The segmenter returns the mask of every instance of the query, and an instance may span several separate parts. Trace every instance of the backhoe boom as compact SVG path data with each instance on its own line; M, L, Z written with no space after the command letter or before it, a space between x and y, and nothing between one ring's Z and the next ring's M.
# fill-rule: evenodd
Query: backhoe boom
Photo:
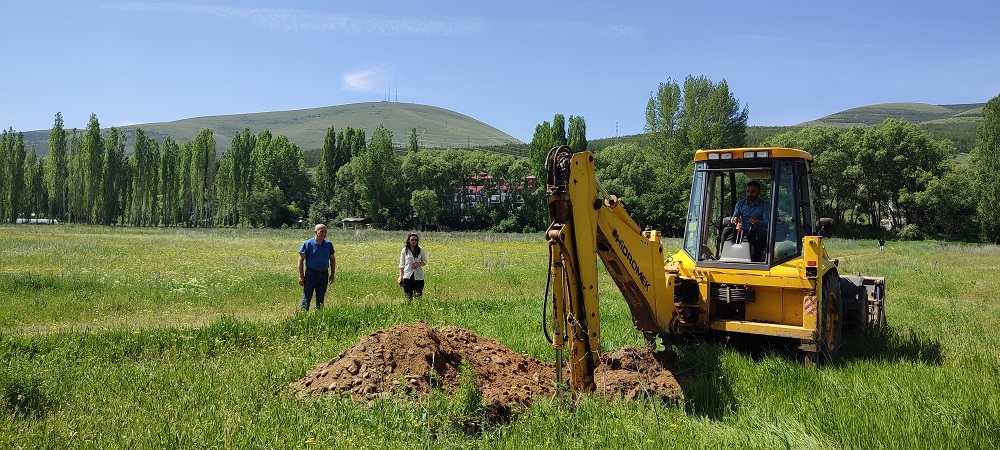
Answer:
M588 152L572 154L566 146L552 151L547 162L548 178L548 205L551 223L545 235L551 247L550 274L555 281L553 295L554 346L559 356L568 343L572 388L593 390L593 371L599 363L600 345L597 269L596 260L600 257L622 293L631 311L635 326L640 330L654 332L666 328L673 313L672 301L657 305L654 299L665 298L666 289L662 247L655 233L643 234L615 197L606 194L595 180L593 154Z

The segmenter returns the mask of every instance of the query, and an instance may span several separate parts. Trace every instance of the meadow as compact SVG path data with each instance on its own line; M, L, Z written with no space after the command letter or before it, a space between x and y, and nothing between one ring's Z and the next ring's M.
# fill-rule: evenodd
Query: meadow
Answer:
M423 320L432 326L457 325L539 359L554 360L540 326L547 267L547 245L539 234L427 233L421 237L429 258L425 298L407 303L395 281L404 232L330 230L337 250L338 273L322 312L298 312L297 249L309 230L183 229L142 229L63 225L0 226L0 448L766 448L1000 448L1000 333L997 329L1000 247L929 242L890 242L881 254L875 241L829 239L828 250L841 261L841 272L887 277L887 328L849 338L838 362L807 370L784 346L764 342L758 350L747 350L738 337L676 346L685 398L678 402L610 400L588 395L541 399L506 423L467 423L480 419L474 411L456 412L454 397L437 391L426 397L384 399L366 405L333 395L314 400L297 397L288 385L376 330ZM602 273L601 310L605 351L642 343L622 298L606 273ZM673 253L679 242L667 239L664 246Z

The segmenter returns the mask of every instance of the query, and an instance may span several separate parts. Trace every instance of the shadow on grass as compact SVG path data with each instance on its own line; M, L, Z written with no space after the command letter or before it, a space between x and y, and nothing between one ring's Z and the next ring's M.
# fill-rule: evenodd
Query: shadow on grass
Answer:
M939 340L921 335L909 329L901 332L892 327L869 327L843 338L840 354L834 364L842 364L856 360L909 361L932 365L939 365L943 363L942 345ZM798 348L798 340L756 335L728 335L716 333L707 337L706 341L737 352L757 362L768 356L775 356L803 363L803 354Z
M688 413L709 418L713 420L719 420L737 411L739 406L722 366L721 361L721 356L724 349L720 345L708 343L689 343L676 346L678 370L674 374L683 391L685 400L685 409Z
M738 411L739 405L721 363L721 357L724 351L730 350L758 362L765 358L774 356L802 363L802 353L797 349L798 341L763 336L711 334L700 341L679 343L674 347L678 355L678 371L675 375L685 395L685 408L689 413L715 420L719 420ZM844 339L840 355L834 366L858 360L909 361L932 365L940 365L943 361L941 341L920 335L912 330L901 332L889 327L867 329Z
M932 365L939 365L943 364L942 346L939 340L920 335L911 329L901 332L892 327L882 327L878 328L868 328L846 339L841 352L841 362L856 360L911 361Z

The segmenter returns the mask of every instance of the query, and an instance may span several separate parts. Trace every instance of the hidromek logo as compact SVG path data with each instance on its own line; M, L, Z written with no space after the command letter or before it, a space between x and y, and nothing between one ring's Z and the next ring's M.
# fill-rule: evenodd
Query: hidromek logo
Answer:
M619 248L635 273L643 286L646 290L648 292L650 285L646 277L639 268L638 264L633 257L623 241L619 237L617 229L613 229L612 234Z

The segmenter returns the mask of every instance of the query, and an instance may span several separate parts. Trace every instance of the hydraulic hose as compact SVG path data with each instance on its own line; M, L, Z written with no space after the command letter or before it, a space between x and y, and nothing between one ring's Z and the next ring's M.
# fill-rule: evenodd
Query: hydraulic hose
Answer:
M550 244L549 249L549 268L546 272L547 276L545 291L543 298L543 303L541 324L544 335L547 341L552 345L553 341L547 329L546 313L552 274L551 273L552 247Z

